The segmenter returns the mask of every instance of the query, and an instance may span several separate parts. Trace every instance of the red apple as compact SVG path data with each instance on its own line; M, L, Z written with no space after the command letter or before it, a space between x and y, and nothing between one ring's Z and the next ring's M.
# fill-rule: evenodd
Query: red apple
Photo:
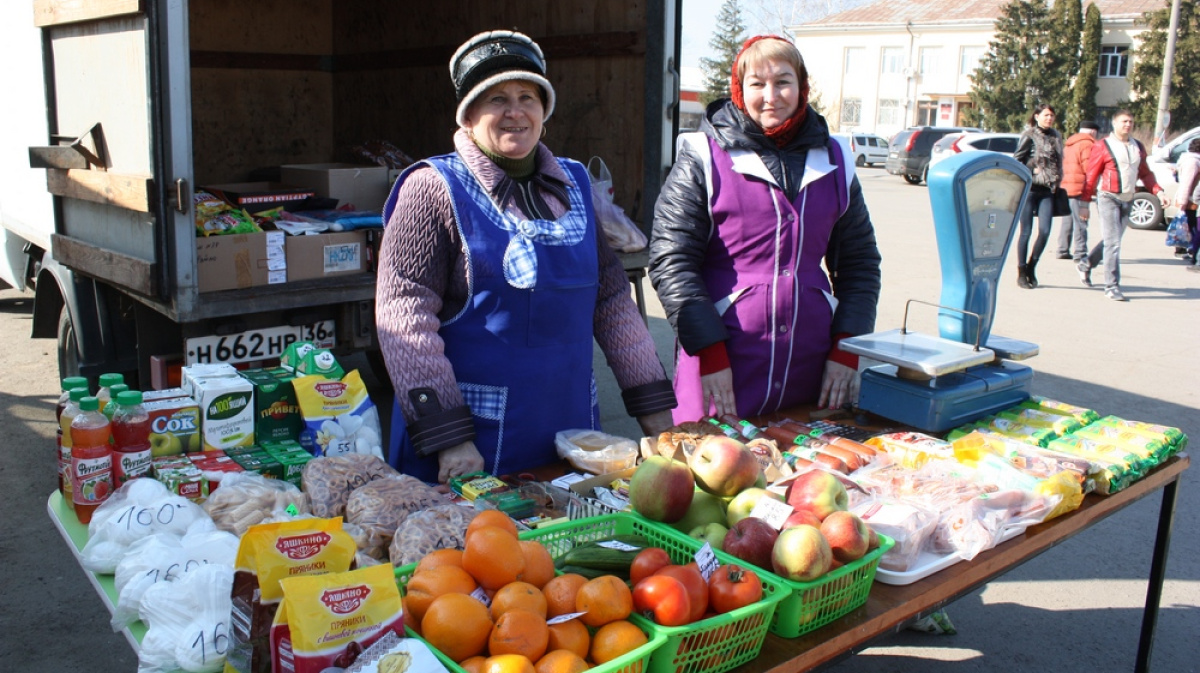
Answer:
M661 456L652 456L639 465L630 480L630 504L636 512L649 519L666 523L676 522L683 518L690 507L695 489L695 482L691 471L686 464Z
M869 538L868 551L872 551L876 549L880 546L880 543L878 535L874 528L869 528Z
M762 474L762 469L753 453L740 442L723 435L705 437L695 449L689 459L689 465L700 488L710 493L723 497L730 497L754 485Z
M765 569L771 567L772 552L775 546L778 533L772 526L762 519L747 517L737 522L726 535L723 546L725 552L734 556L741 560Z
M846 511L834 511L821 522L820 530L830 545L834 558L842 563L849 563L859 559L869 550L870 529L862 519L852 512Z
M772 567L775 573L790 580L806 582L814 580L828 572L833 559L831 548L818 528L808 525L799 525L782 531L775 542L772 555Z
M848 494L845 487L839 479L830 473L819 469L811 469L797 477L788 485L785 497L786 502L797 510L804 509L811 510L822 522L831 512L848 510Z
M821 523L821 519L812 511L808 509L796 509L785 521L781 529L785 529L799 525L809 525L820 528Z

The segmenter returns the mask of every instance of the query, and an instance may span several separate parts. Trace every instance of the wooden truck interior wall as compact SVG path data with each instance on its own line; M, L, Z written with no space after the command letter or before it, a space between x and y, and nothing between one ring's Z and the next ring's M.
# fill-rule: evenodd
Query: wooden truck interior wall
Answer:
M616 202L639 220L643 163L641 133L645 104L645 4L606 1L438 0L432 3L353 0L195 0L189 3L194 171L196 185L267 179L281 164L353 161L351 147L370 140L387 140L416 159L451 151L456 103L447 63L457 46L477 31L506 27L527 33L541 44L548 60L548 77L557 91L557 108L547 124L546 143L556 154L586 163L594 154L602 157L613 173Z

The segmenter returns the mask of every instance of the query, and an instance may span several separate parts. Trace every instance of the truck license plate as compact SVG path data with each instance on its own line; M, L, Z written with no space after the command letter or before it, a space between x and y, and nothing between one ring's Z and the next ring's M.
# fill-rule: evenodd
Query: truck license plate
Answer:
M331 319L307 325L299 326L283 326L252 330L230 335L197 337L186 340L186 364L227 362L236 363L278 358L290 344L299 341L311 341L320 348L332 348L335 344L335 322Z

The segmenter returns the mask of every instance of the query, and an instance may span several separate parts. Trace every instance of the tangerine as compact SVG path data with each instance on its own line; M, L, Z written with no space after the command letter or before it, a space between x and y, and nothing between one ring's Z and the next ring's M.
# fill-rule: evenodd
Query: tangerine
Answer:
M493 626L486 605L463 593L448 593L436 598L429 607L421 621L421 635L429 643L457 663L484 652Z
M567 650L551 650L535 663L536 673L581 673L589 668L588 663L575 653Z
M549 636L549 630L544 618L532 612L517 608L506 612L495 621L488 640L488 650L491 655L508 654L518 654L527 657L531 662L540 659L547 651Z
M422 572L422 571L445 565L453 565L462 568L462 550L451 548L449 549L441 549L435 550L425 555L417 564L414 570L414 574Z
M597 630L592 640L590 653L592 661L599 665L613 660L647 643L648 639L645 633L637 626L626 620L617 620L604 625Z
M537 673L534 664L528 658L521 655L513 654L502 654L488 657L483 668L483 673Z
M547 612L547 601L539 588L527 582L518 581L507 584L498 590L492 598L490 607L493 620L497 620L507 611L513 609L524 609L539 615L545 620Z
M480 585L487 589L499 589L505 585L516 580L525 567L525 560L516 537L501 528L493 526L486 526L476 530L466 541L463 557L463 567Z
M586 659L589 653L591 637L587 628L577 618L566 621L552 624L548 624L549 633L548 650L567 650L576 654L581 658Z
M464 540L469 539L474 532L484 527L497 527L510 532L513 537L518 537L518 530L513 519L499 510L490 509L479 511L471 520L464 534Z
M588 580L584 576L574 573L565 573L552 579L541 588L546 599L548 608L547 617L553 617L576 612L576 597L579 590Z
M586 625L593 628L602 626L614 621L628 619L633 609L632 592L623 580L613 575L604 575L590 580L579 589L576 596L576 611L585 613L578 618Z
M404 605L405 609L412 612L415 620L420 622L431 604L437 597L449 593L470 594L478 587L474 579L461 567L446 565L419 572L412 576L407 584Z
M556 570L553 558L543 544L534 540L522 540L519 544L525 560L525 568L521 575L520 579L531 584L540 589L555 577Z

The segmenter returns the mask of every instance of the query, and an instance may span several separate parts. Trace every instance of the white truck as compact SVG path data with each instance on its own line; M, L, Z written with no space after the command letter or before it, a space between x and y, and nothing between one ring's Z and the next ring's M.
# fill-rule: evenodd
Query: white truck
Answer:
M32 338L57 338L60 376L120 371L144 389L163 386L181 363L270 361L296 338L330 343L336 353L377 353L374 325L375 274L368 260L361 274L276 282L205 292L192 203L198 186L277 179L280 165L348 161L351 146L384 138L415 158L451 151L455 100L446 65L457 44L482 29L515 28L530 34L543 46L560 100L546 140L559 154L584 161L601 155L614 174L617 200L645 224L670 161L676 124L679 0L496 3L486 0L439 4L348 0L13 0L0 3L0 33L3 37L5 130L0 136L0 228L4 244L0 281L34 294Z

